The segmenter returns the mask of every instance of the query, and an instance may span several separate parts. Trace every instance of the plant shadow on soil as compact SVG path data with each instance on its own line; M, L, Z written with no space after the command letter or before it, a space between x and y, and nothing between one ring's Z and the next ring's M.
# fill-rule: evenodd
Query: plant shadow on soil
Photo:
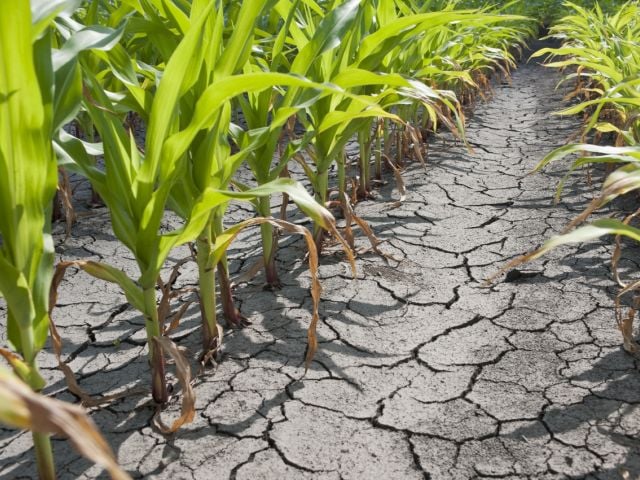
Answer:
M590 388L592 392L582 397L581 401L565 405L555 405L544 412L536 422L508 433L505 437L518 441L524 441L530 444L532 449L540 448L540 443L545 442L552 438L567 447L574 448L575 456L568 454L562 459L569 467L579 456L578 452L582 451L595 457L600 457L591 453L589 445L596 446L603 436L627 452L624 461L615 468L603 469L593 466L593 471L589 472L599 479L612 479L626 478L622 474L625 469L632 474L640 472L640 441L637 436L637 422L634 428L631 423L640 415L640 377L637 373L639 363L621 349L605 355L594 362L590 358L591 367L571 377L572 385ZM626 425L633 433L625 433L618 427L630 418L632 422ZM585 474L582 478L589 477Z
M283 361L283 365L293 364L294 375L290 375L290 382L283 391L266 393L261 407L233 423L213 424L196 431L179 431L168 439L188 434L190 438L224 433L250 426L254 421L264 418L262 412L277 408L291 397L301 385L308 324L311 317L311 305L308 284L308 268L304 256L305 246L302 240L294 240L286 252L280 252L278 261L284 289L276 292L266 291L263 287L261 274L253 281L238 288L235 293L241 312L254 322L247 329L227 329L222 362L239 362L245 370L250 359L266 354ZM75 329L86 330L86 326L58 327L63 337L63 359L71 352L73 365L80 365L76 377L81 387L91 395L108 395L113 392L137 388L148 388L149 374L145 344L144 317L131 309L115 309L100 305L94 311L97 320L104 319L105 313L122 310L111 319L94 324L89 320L85 323L91 325L93 340L83 335L64 336L67 331ZM107 439L116 454L130 436L149 426L155 411L148 394L126 397L94 410L91 416ZM95 471L90 462L78 456L65 439L54 439L53 445L60 478L74 478L88 470ZM171 335L178 345L186 349L191 360L200 349L200 314L198 306L191 306L181 321L178 330ZM340 342L333 342L318 332L319 349L328 350L323 363L314 362L310 368L310 375L314 371L341 375L341 369L330 361L331 353L346 355L354 354L361 358L378 356L375 352L357 351ZM13 465L1 478L36 478L33 448L28 448L2 459L5 466ZM232 254L244 257L242 261L230 260L230 272L238 271L242 265L254 263L259 257L251 256L255 245L236 247ZM77 402L76 398L66 391L66 381L59 379L47 386L47 391L66 401ZM15 430L0 429L0 444L5 444L30 434L17 434ZM109 358L116 350L120 362L91 365L98 357ZM197 396L199 383L216 377L216 369L208 369L196 383L195 390ZM77 259L95 257L91 251L72 249ZM324 311L321 315L329 314L337 319L344 318L337 312ZM116 241L109 235L98 235L103 241ZM167 455L172 456L171 441L168 441ZM331 263L334 259L324 257L323 264ZM197 371L198 365L192 362L192 371ZM29 445L30 440L23 438L22 444ZM327 328L321 320L320 328ZM277 345L275 352L269 349ZM215 398L206 400L212 404Z
M230 330L227 338L223 362L235 362L245 369L250 359L271 355L272 359L294 364L297 370L302 365L306 342L306 323L310 317L307 265L303 260L304 244L301 239L283 242L290 244L287 252L280 252L278 260L284 286L281 292L264 291L259 277L250 283L239 287L235 293L241 312L255 323L245 330ZM585 396L581 402L547 412L547 416L564 419L557 426L556 436L589 422L606 431L606 426L597 426L621 408L621 402L616 400L602 401L602 397L616 398L633 390L638 375L629 375L629 367L615 369L622 362L628 362L628 357L613 352L596 361L590 369L573 377L571 381L607 385L603 391ZM92 417L105 434L114 451L118 452L132 435L149 426L154 410L145 396L121 400L93 413ZM175 460L174 439L184 435L193 438L215 435L232 435L235 431L247 429L255 422L264 420L265 413L278 408L293 397L304 381L290 377L290 383L283 389L266 393L259 408L234 422L215 423L209 419L209 428L179 432L168 438L164 453L168 461ZM139 352L110 373L99 368L88 374L80 375L80 383L92 393L101 393L110 387L147 385L148 370L145 353ZM381 355L377 353L354 348L340 341L336 342L323 334L332 334L321 320L327 316L338 322L348 323L354 321L343 315L339 307L327 302L321 308L320 348L327 354L322 356L322 363L314 362L310 370L352 380L331 359L332 354L356 356L360 360ZM559 262L572 270L550 277L540 275L520 280L516 283L543 283L578 278L585 286L600 281L607 272L596 251L602 248L602 243L591 243L579 248L584 258L565 258ZM144 345L144 322L141 315L127 316L125 324L118 318L98 330L106 336L115 335L120 339L119 347L124 355ZM199 347L199 313L196 307L190 307L174 337L179 339L178 344L187 348L191 357ZM77 456L66 441L55 440L54 447L56 458L65 462L60 477L71 478L91 468L91 464ZM234 247L233 256L243 259L231 259L230 270L236 272L256 259L254 244ZM32 478L34 470L31 449L2 460L14 464L24 478ZM109 344L88 345L75 356L79 363L90 362L98 351L109 353ZM386 228L393 224L386 215L370 219L375 231L384 240ZM627 436L607 431L607 435L622 446L639 449L639 442ZM524 428L510 434L515 438L535 438L540 430ZM392 201L394 185L390 182L381 191L378 201ZM634 249L626 249L625 256L630 271L636 268ZM80 349L84 344L64 339L65 352ZM622 466L633 471L639 467L636 457L630 456ZM342 259L334 255L322 259L322 265L338 264ZM201 381L215 380L216 371L209 371L196 384L196 395ZM399 304L386 309L376 304L374 315L380 315L398 308ZM0 443L8 440L16 432L1 430ZM64 388L61 380L49 386L53 392ZM231 379L223 379L228 384L222 393L231 390ZM613 301L614 288L607 288L609 295ZM424 222L421 218L409 219L401 221ZM72 400L68 394L62 394L63 399ZM540 207L552 208L548 202ZM137 334L136 341L128 340ZM594 407L589 407L594 402L600 402ZM20 478L10 472L11 478ZM216 398L209 401L215 405Z

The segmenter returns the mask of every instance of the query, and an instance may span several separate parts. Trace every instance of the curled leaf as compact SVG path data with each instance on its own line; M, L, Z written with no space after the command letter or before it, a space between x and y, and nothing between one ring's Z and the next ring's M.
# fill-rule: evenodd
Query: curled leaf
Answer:
M128 390L114 394L101 396L97 398L90 395L80 387L71 368L62 360L62 339L58 331L53 317L53 313L57 300L57 291L67 269L72 266L78 266L82 268L82 264L87 262L78 261L76 262L61 262L56 265L50 289L49 300L49 329L51 336L53 349L58 365L64 376L68 388L71 393L80 399L82 405L86 407L94 407L102 405L130 395L143 394L147 393L146 389L137 388Z
M35 393L25 384L7 370L0 367L0 421L14 427L31 430L35 432L56 434L68 437L73 446L85 457L106 469L114 480L127 480L131 478L117 463L110 447L98 431L96 426L81 407L73 405Z
M640 242L640 229L629 226L620 221L612 219L600 219L566 234L555 236L545 242L542 246L535 250L512 260L485 281L485 286L493 282L496 278L512 268L522 264L536 259L553 249L562 245L580 243L596 239L602 236L611 234L616 235L623 235Z
M180 417L173 422L171 426L167 426L161 419L158 411L154 417L154 421L156 425L164 434L173 433L179 429L182 425L193 422L195 414L195 394L191 385L191 369L188 361L179 349L177 345L169 338L165 336L155 336L153 341L160 349L168 353L175 363L177 377L182 387L182 398L181 413Z
M616 282L621 288L625 288L628 286L621 280L618 269L618 265L622 252L622 237L619 233L615 238L615 246L614 251L612 255L612 264L611 266L613 275ZM633 213L627 216L623 221L624 225L629 225L630 222L640 214L640 208Z
M218 262L231 243L241 231L248 227L268 223L285 231L291 233L299 234L303 236L306 242L309 254L308 259L312 284L311 288L312 302L312 318L307 333L308 343L307 352L305 358L305 369L306 371L309 367L317 350L318 341L317 343L316 329L319 318L319 304L321 292L321 287L318 276L318 256L316 244L311 233L306 228L285 221L264 217L258 217L246 220L226 230L221 234L217 236L213 249L214 262ZM352 268L355 269L355 263L353 255L348 247L344 244L348 253L349 257L352 262ZM335 226L332 221L327 225L334 230Z
M406 187L400 170L390 159L386 154L381 154L385 161L388 166L392 169L398 190L400 194L400 199L392 204L392 208L396 208L400 206L404 202L406 198Z

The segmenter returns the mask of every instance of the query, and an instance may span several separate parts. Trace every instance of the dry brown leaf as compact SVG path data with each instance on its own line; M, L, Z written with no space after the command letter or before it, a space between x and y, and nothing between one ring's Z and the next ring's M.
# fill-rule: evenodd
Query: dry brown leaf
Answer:
M157 345L154 346L168 353L175 363L176 371L176 375L182 387L182 396L181 415L169 427L161 420L159 408L154 417L154 422L161 432L165 434L173 433L179 429L182 425L192 422L195 415L195 395L191 383L191 369L188 361L174 342L166 336L153 337L152 341Z
M350 210L350 214L353 220L360 227L367 237L370 243L372 250L379 255L385 259L388 259L399 262L400 260L380 250L378 247L382 242L376 237L374 232L366 221L356 215L350 205L347 204L347 206ZM355 266L352 262L352 272L355 278L356 273Z
M355 241L352 226L353 219L351 213L350 200L346 192L343 192L342 196L340 199L340 206L343 212L345 220L345 240L348 246L350 251L355 251ZM347 203L349 206L347 207Z
M96 407L119 399L130 395L147 394L147 390L143 388L136 388L110 395L106 395L96 398L90 395L80 387L71 368L62 360L62 339L53 320L53 313L57 300L57 292L59 285L63 278L67 268L74 266L79 266L79 262L60 262L56 266L50 290L49 303L49 328L54 352L58 365L64 376L68 388L71 393L80 399L82 405L86 407Z
M171 320L169 326L164 329L164 334L167 334L174 330L178 328L179 323L183 316L186 311L193 302L194 301L188 301L184 303L174 315L170 317Z
M242 229L252 226L268 223L285 231L291 233L299 234L303 236L306 242L309 254L308 255L309 268L311 277L312 313L312 319L307 333L308 341L308 346L305 361L305 368L307 370L317 350L317 343L316 329L319 318L319 304L321 291L321 287L318 276L318 257L317 248L312 234L305 228L285 221L264 217L257 217L243 221L241 224L243 226L227 239L226 244L230 244L235 239ZM352 269L355 273L355 260L352 253L344 240L339 234L336 229L335 224L330 223L330 227L331 231L345 247L347 255L351 263Z
M258 260L245 271L245 273L238 275L231 283L231 287L244 283L246 283L250 281L260 272L264 265L264 260L261 258Z
M640 281L636 281L622 289L617 295L615 299L615 307L616 321L619 329L623 337L623 347L628 353L635 354L640 353L640 347L633 337L633 322L640 303L640 296L635 296L632 301L633 305L629 309L626 316L623 315L623 309L621 302L623 296L630 292L640 290Z
M73 190L72 190L68 174L63 168L59 168L62 178L58 185L58 192L64 208L65 216L65 241L67 240L71 233L72 228L77 218L72 202Z
M172 268L168 279L166 283L162 281L162 277L158 276L157 283L161 293L160 301L158 307L158 316L159 322L164 328L164 323L170 315L171 310L170 303L171 299L185 292L181 290L177 291L173 291L172 288L176 281L180 273L180 268L186 263L193 260L192 256L186 257L176 262L176 263Z
M540 249L536 249L536 250L520 256L510 261L504 266L495 273L487 278L482 284L483 287L488 287L494 282L496 278L510 270L522 264L526 263L539 254Z
M630 308L626 317L622 321L619 327L623 337L623 347L628 353L634 354L638 352L638 345L633 338L633 323L636 311L632 308Z
M406 197L406 187L403 179L402 174L399 168L395 166L388 156L382 153L382 158L384 158L385 162L393 171L396 182L397 187L400 194L400 199L393 203L393 208L397 208L405 201Z
M16 361L21 362L23 361L21 357L15 353L9 350L4 348L0 348L0 356L2 356L9 364L13 366L14 365Z
M621 279L619 275L618 268L618 264L621 256L622 250L622 235L615 235L615 246L614 251L612 255L612 272L615 280L621 288L625 288L628 286ZM633 213L627 216L623 221L624 225L629 225L632 219L636 218L640 213L640 209L639 209Z
M200 367L198 372L196 376L199 376L204 373L207 364L210 364L215 367L217 365L216 361L216 357L220 352L223 346L223 341L224 333L223 329L220 324L216 324L218 334L215 338L216 342L215 348L213 348L203 354L200 360Z
M425 170L426 170L426 163L421 151L420 147L422 144L419 131L414 127L408 124L407 123L406 127L411 140L411 144L415 155Z
M13 414L9 420L8 414L2 418L6 421L10 421L12 426L20 428L26 428L35 432L57 434L67 437L75 448L84 456L107 470L113 479L120 480L127 480L131 478L117 463L110 447L98 431L96 426L81 407L73 405L35 393L25 384L5 369L0 369L0 399L4 409L8 406Z

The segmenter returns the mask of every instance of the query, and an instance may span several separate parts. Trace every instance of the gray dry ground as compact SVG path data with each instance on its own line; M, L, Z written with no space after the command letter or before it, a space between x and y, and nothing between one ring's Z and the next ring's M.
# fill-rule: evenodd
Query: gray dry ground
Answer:
M405 174L410 193L401 208L388 209L397 192L386 186L377 201L360 203L358 210L386 243L381 248L401 260L387 263L372 253L358 258L358 278L353 280L339 254L325 255L321 272L323 279L319 351L311 371L301 380L309 311L308 276L299 239L284 240L291 246L279 256L284 288L276 293L263 291L260 277L236 291L241 311L253 321L251 328L228 332L223 362L198 380L196 421L166 438L149 427L153 411L146 397L130 397L93 412L92 417L109 440L121 464L135 476L168 479L312 479L619 478L619 466L640 473L640 378L635 361L621 350L612 310L614 289L606 265L610 249L605 242L567 249L525 268L529 274L484 290L479 282L513 256L534 247L565 224L594 192L582 173L571 180L561 206L551 206L552 191L563 169L559 167L538 176L524 176L547 151L564 143L577 127L575 120L551 119L549 113L561 105L561 94L553 92L557 77L533 63L516 71L512 85L497 85L492 100L479 106L467 129L476 155L457 145L432 144L428 172L413 166ZM126 386L148 384L143 323L115 287L73 271L63 285L55 317L65 341L65 353L83 388L94 394L121 390ZM131 255L111 236L105 213L82 219L65 245L59 247L60 258L104 259L136 274ZM26 478L35 476L30 436L0 430L0 477ZM95 478L101 471L77 456L64 440L55 440L55 453L61 478ZM191 308L173 338L193 355L198 350L198 312ZM47 391L73 402L49 352L41 356L50 385ZM233 249L233 273L251 265L257 254L254 237ZM180 277L181 286L196 282L192 265ZM638 267L628 260L622 263L629 271ZM165 415L175 415L176 401Z

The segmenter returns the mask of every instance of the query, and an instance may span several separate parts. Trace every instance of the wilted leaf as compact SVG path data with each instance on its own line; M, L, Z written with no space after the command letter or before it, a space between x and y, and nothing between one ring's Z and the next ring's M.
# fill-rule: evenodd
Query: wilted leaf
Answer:
M99 432L94 424L82 408L40 395L36 393L5 369L0 366L0 421L14 427L31 430L35 432L57 434L67 437L78 451L84 456L107 470L113 479L120 480L127 480L131 478L124 470L119 467L109 446Z
M195 394L191 385L191 369L188 361L172 340L165 336L153 337L153 341L156 345L156 349L166 351L174 361L176 369L176 374L182 388L182 398L181 413L180 417L173 422L171 426L167 426L161 419L158 411L154 417L154 421L160 430L166 434L176 432L182 425L192 422L195 415Z

